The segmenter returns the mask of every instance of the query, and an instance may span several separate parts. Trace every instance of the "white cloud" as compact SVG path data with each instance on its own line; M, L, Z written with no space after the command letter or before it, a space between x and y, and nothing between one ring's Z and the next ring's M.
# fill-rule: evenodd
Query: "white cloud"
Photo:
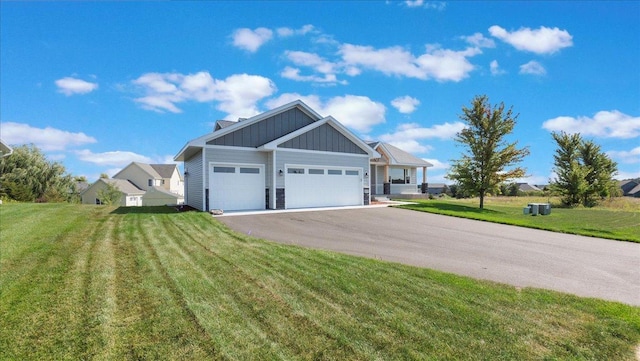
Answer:
M640 116L631 116L616 110L610 111L598 111L592 118L584 116L575 117L563 116L550 119L544 122L542 127L550 131L563 131L569 133L579 133L584 136L592 136L610 138L630 139L640 136Z
M422 158L426 161L434 165L432 166L434 167L430 167L429 166L428 171L435 170L448 170L450 166L450 164L446 162L443 162L437 159Z
M3 139L9 144L19 145L24 144L33 144L44 151L60 151L65 149L70 146L74 146L93 143L97 142L96 139L81 132L75 133L50 127L40 128L33 127L27 124L11 122L2 122L1 129Z
M483 48L493 48L496 46L494 40L489 38L483 37L485 36L481 33L478 32L470 36L463 36L462 39L463 39L468 43L476 47Z
M635 179L640 178L640 170L636 170L634 171L620 171L615 175L614 179L620 180L631 179Z
M572 37L566 30L561 30L557 27L549 28L543 26L538 29L532 29L524 27L516 31L510 32L500 26L494 25L489 28L490 34L495 37L513 46L518 50L527 51L539 54L551 54L556 52L563 48L573 46Z
M386 109L383 104L376 102L365 96L348 95L335 97L328 99L324 104L318 96L305 96L295 93L286 93L265 103L270 109L290 102L299 99L320 114L324 116L332 116L342 124L354 130L361 132L368 132L373 126L385 122L385 117Z
M502 69L501 69L497 60L493 60L490 64L490 70L492 75L500 75L505 73L507 72Z
M338 84L347 84L347 81L340 81L336 78L335 74L325 74L324 76L308 75L300 75L300 69L287 66L280 74L284 78L296 81L306 82L323 83L331 85Z
M89 82L84 80L70 77L67 77L56 80L55 83L58 88L58 92L65 94L66 96L70 96L76 94L84 94L92 92L94 90L98 89L99 85L96 83Z
M94 153L87 149L75 151L75 153L80 160L102 166L110 166L123 167L132 162L152 163L152 159L148 157L135 153L127 151L113 151L98 153Z
M446 7L446 2L442 1L435 1L413 0L405 0L404 3L407 7L412 8L418 8L433 9L438 10L440 11L445 9Z
M303 66L312 68L316 72L322 74L322 76L310 75L306 76L300 75L300 69L287 66L281 73L281 76L285 78L297 81L306 81L320 83L325 83L334 84L338 83L342 84L346 84L346 81L338 81L336 74L338 67L335 63L330 62L316 54L299 51L285 51L285 56L297 66Z
M133 80L133 84L139 87L146 95L135 99L143 108L159 112L169 111L177 114L182 111L176 104L189 101L204 102L217 102L216 109L229 113L227 119L236 119L240 117L248 117L259 113L256 103L260 100L276 92L276 87L270 79L258 75L238 74L232 75L223 80L213 79L209 73L205 71L186 75L178 73L150 73L144 74L137 79Z
M546 75L546 70L541 64L537 62L532 60L527 63L520 66L520 69L519 73L522 74L542 75Z
M283 27L276 29L276 33L281 37L288 37L296 35L305 35L310 32L314 31L315 29L313 25L307 24L298 29L293 29L285 27Z
M413 113L421 102L417 99L409 96L404 96L396 98L391 102L392 106L396 108L400 113L407 114Z
M419 124L413 123L402 124L396 128L395 132L383 134L377 137L382 141L392 144L410 153L427 153L433 149L431 146L422 144L421 140L432 139L450 140L465 127L464 123L460 122L451 123L447 123L435 125L431 127L421 127Z
M610 157L623 163L630 163L628 164L640 163L640 146L627 151L608 151L607 153Z
M345 66L361 68L379 71L387 75L401 76L425 80L432 79L439 81L452 81L457 82L467 77L474 67L467 58L481 53L480 48L470 48L460 51L442 49L436 46L427 45L425 53L416 57L404 48L398 46L382 49L376 49L370 46L364 46L349 44L343 44L339 50Z
M260 27L253 30L246 28L242 28L238 29L234 32L232 36L233 40L233 45L241 49L243 49L253 53L257 51L263 44L272 39L273 35L273 31L264 27Z

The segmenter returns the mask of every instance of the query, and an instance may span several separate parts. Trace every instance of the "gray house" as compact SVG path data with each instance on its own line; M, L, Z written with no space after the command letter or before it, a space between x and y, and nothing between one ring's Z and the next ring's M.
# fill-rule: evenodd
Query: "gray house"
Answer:
M323 117L299 100L237 122L218 121L213 132L189 141L173 159L184 162L185 184L185 204L200 210L220 209L229 210L281 209L369 204L369 169L370 159L379 156L373 149L332 117Z

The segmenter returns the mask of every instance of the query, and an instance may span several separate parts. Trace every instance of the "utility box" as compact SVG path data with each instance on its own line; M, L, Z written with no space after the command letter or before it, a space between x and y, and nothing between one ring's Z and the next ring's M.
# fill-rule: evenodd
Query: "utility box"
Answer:
M551 207L550 203L529 203L528 206L523 209L523 214L530 214L534 216L541 215L549 215L551 212Z

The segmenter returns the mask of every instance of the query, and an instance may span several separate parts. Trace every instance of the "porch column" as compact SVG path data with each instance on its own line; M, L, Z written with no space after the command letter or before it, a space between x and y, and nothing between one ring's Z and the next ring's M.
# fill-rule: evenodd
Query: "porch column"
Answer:
M427 178L427 167L423 167L423 174L421 188L421 193L426 194L428 191L428 185L426 180Z
M384 169L383 189L383 194L391 194L391 191L389 179L389 166L385 164Z

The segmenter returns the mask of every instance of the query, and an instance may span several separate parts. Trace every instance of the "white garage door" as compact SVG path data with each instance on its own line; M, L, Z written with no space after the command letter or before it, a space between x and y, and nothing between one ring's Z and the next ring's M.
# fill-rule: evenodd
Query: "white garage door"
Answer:
M237 164L211 164L210 169L209 196L209 209L221 209L225 211L240 210L252 210L265 209L265 178L263 165Z
M296 208L337 206L363 205L362 169L331 167L297 166L286 166L285 183L285 204L287 209Z

